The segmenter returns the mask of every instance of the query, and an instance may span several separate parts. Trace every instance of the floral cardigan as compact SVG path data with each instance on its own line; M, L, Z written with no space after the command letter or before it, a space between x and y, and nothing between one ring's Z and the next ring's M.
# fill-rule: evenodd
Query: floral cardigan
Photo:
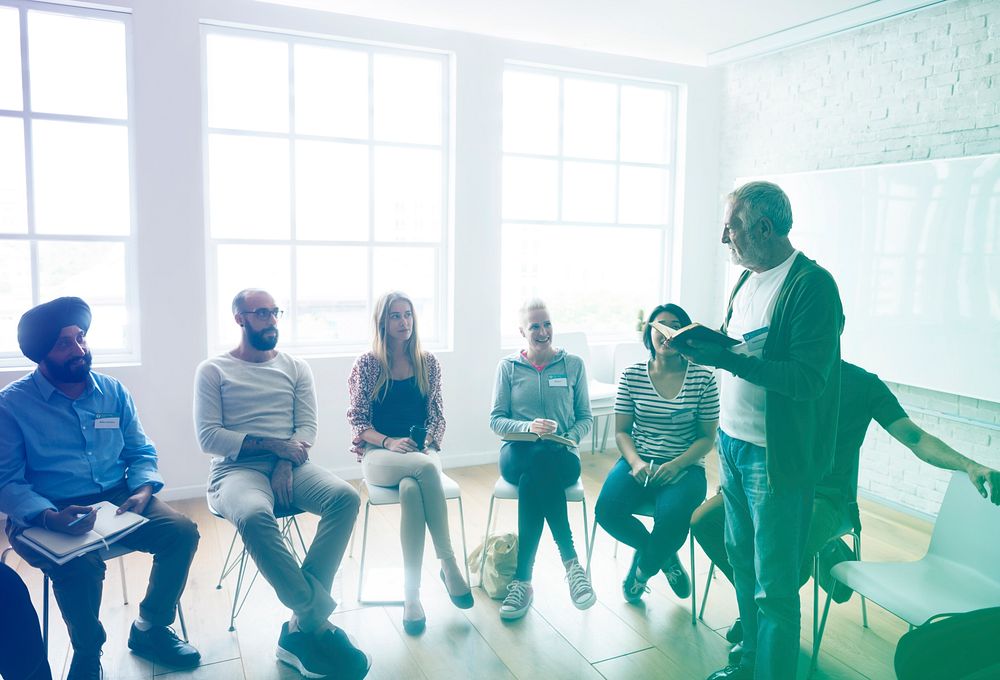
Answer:
M347 417L354 435L351 451L356 454L358 462L362 460L367 447L377 448L361 439L361 433L372 428L372 401L371 394L381 372L380 362L370 351L358 357L354 364L348 381L350 401ZM437 358L429 352L424 352L424 359L428 374L429 390L427 397L427 416L426 427L430 441L429 447L440 450L446 424L443 412L443 402L441 390L441 369Z

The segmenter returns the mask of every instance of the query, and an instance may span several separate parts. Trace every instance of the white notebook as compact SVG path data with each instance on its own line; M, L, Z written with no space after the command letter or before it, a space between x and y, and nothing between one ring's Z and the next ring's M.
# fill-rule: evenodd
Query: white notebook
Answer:
M41 527L30 527L19 535L20 540L55 563L61 565L79 556L95 550L104 549L148 521L144 516L128 511L116 515L118 507L106 500L92 505L98 509L93 529L86 534L74 535L51 531Z

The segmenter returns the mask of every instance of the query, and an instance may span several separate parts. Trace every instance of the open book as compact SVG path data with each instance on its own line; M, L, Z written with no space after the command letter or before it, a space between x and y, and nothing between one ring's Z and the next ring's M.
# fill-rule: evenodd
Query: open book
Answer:
M741 340L736 339L698 323L693 323L679 329L675 329L658 321L650 321L652 326L671 341L678 340L684 341L691 340L712 343L728 348L740 344Z
M530 432L513 432L502 435L501 439L504 441L519 441L528 442L540 440L552 441L568 447L576 447L577 443L566 437L554 434L548 434L540 435Z
M116 516L117 506L107 501L102 501L91 506L98 508L94 528L85 534L73 535L53 531L40 527L30 527L20 534L18 539L56 564L61 565L83 554L105 548L148 521L144 516L128 511Z

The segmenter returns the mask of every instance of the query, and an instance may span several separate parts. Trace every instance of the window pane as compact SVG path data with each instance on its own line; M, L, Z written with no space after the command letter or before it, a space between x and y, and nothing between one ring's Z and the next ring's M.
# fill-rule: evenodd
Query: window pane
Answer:
M290 298L290 248L286 246L237 244L233 245L218 245L216 249L217 259L217 293L218 337L223 343L236 342L240 336L239 328L234 321L231 306L234 296L240 291L247 288L256 288L265 290L273 296L278 306L283 309L287 308ZM287 342L291 340L286 317L279 322L279 332L283 332L282 341Z
M553 314L555 345L559 345L559 331L586 330L589 336L622 336L634 333L638 309L647 310L661 301L662 235L660 230L605 227L522 225L504 225L502 244L502 328L505 336L515 336L518 322L517 311L522 301L536 295L545 300ZM581 271L581 266L594 262L594 253L600 253L602 262L627 263L628 276L604 276L595 271ZM560 257L551 257L556 251Z
M0 118L0 192L0 232L9 233L25 233L27 229L27 210L23 129L23 121L19 118Z
M592 158L614 160L617 154L617 86L613 84L581 80L568 79L564 80L564 131L563 154L570 157Z
M558 215L558 161L508 157L504 159L503 174L503 215L505 219L518 220L524 219L554 221Z
M441 152L436 150L414 149L376 148L375 153L374 192L374 213L375 239L381 241L439 241L442 237L442 181Z
M559 93L558 78L554 76L516 71L505 71L503 85L503 151L537 154L558 154L559 119Z
M61 296L79 296L92 307L94 319L88 336L92 349L103 348L122 349L127 346L127 315L125 311L126 276L125 271L125 247L124 243L66 242L41 241L37 244L38 254L39 300L44 302Z
M298 134L307 134L368 139L368 54L362 51L330 48L311 45L296 45L294 49L295 107L295 129Z
M288 66L288 44L280 41L212 34L207 37L207 69L208 123L209 127L275 132L287 132L289 127Z
M22 110L22 93L20 43L19 14L17 8L5 7L0 7L0 109L17 110Z
M299 342L320 344L362 342L369 338L371 324L368 309L368 249L364 247L304 246L297 248L296 274L297 278L297 308L296 312L297 338Z
M621 161L652 163L666 163L670 159L667 153L668 97L667 91L633 86L623 86L621 93Z
M20 355L16 329L20 316L32 306L30 258L30 244L26 241L0 241L0 316L0 353L14 352Z
M667 220L667 172L662 169L622 165L620 169L619 222L627 224L665 224Z
M418 320L421 343L437 341L438 312L435 298L437 265L435 248L427 248L383 247L374 249L373 291L376 298L386 292L396 290L401 291L408 295L413 302Z
M35 227L39 233L111 235L127 235L130 231L130 201L128 131L125 126L39 120L32 122Z
M210 233L215 238L275 239L288 238L290 234L289 141L282 139L213 134L209 136L209 199Z
M429 144L440 144L442 133L442 60L397 55L375 54L374 59L374 133L377 140Z
M125 29L123 22L34 11L28 11L28 43L32 110L37 111L125 119L128 111L127 95Z
M568 221L593 222L613 222L615 215L615 165L577 162L565 162L563 172L563 206L562 219Z
M369 150L367 145L312 141L297 141L296 146L296 236L301 239L362 240L369 238Z

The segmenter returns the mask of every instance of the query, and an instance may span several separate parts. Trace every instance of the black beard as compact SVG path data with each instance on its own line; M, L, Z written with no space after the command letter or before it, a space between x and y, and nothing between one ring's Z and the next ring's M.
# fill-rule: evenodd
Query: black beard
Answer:
M255 349L259 351L269 351L274 349L277 345L279 333L277 327L266 328L261 331L256 331L248 326L244 326L248 342ZM275 332L273 338L265 338L263 334L269 331Z
M55 382L62 383L80 383L85 381L89 375L91 369L92 359L92 353L88 350L83 357L71 359L61 364L54 363L47 358L43 359L46 368L49 375ZM82 363L78 363L78 359L82 359Z

